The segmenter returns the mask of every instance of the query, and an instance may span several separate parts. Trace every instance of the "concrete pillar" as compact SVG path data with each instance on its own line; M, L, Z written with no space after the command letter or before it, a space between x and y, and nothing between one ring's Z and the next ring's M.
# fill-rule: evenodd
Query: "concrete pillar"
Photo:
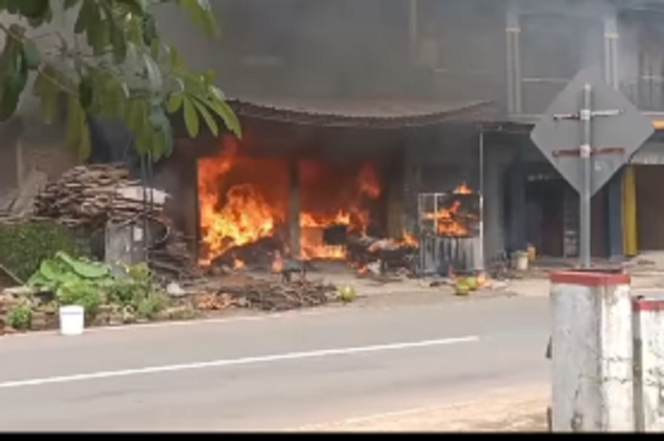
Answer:
M105 253L104 260L111 268L114 275L121 276L125 274L123 266L132 266L146 261L146 239L144 230L140 225L128 224L130 225L116 224L109 221L106 226L105 231Z
M510 197L509 226L509 234L510 234L508 247L510 252L526 249L526 231L527 227L526 196L525 188L526 182L526 175L525 164L521 158L519 158L513 163L508 172L508 177Z
M635 299L633 307L634 313L633 319L634 339L635 374L634 398L636 430L640 432L664 432L664 308L664 296L660 295L655 297L642 297Z
M632 308L630 276L623 273L597 272L579 272L555 272L551 276L552 345L552 430L559 432L591 432L634 431Z
M300 214L301 210L300 191L300 182L299 163L296 159L290 162L290 181L289 204L288 208L289 254L292 259L299 259L301 256L301 235Z

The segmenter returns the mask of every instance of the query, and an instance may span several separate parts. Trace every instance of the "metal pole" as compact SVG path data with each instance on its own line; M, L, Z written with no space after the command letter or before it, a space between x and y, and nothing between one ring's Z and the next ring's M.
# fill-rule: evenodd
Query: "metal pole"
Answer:
M583 140L580 149L580 157L582 165L582 189L580 195L580 231L579 237L580 251L579 255L580 259L580 267L586 269L591 268L591 206L592 160L591 150L592 136L591 128L592 120L592 88L591 84L585 84L583 91L583 108L580 113L583 126Z
M485 141L483 127L480 125L479 144L479 209L480 219L479 238L480 236L479 251L480 256L478 260L481 266L480 270L483 270L485 265L484 256L485 247L484 244L484 190L484 143Z

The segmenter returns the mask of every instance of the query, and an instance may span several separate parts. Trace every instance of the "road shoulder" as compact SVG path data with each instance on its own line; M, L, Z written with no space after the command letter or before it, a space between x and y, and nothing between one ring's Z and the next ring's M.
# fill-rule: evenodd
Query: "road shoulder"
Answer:
M463 400L450 404L402 411L351 419L343 421L306 426L290 430L298 432L401 432L405 431L424 432L546 432L546 408L549 402L549 388L545 385L531 385L515 388L495 390L486 392L481 399Z

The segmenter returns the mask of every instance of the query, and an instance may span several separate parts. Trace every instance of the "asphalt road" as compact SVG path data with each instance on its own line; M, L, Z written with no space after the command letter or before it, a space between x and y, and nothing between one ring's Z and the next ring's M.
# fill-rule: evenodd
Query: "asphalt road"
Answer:
M548 336L548 300L544 298L504 298L492 300L394 305L387 307L349 307L272 317L238 318L220 321L91 331L80 337L63 337L47 334L0 338L0 430L277 430L445 403L462 396L478 396L484 389L547 381L549 368L543 354Z

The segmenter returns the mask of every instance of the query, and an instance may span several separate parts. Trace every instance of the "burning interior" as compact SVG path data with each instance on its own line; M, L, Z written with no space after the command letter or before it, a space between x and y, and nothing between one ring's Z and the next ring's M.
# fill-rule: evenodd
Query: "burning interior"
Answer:
M432 232L436 236L455 238L476 237L479 217L474 191L467 185L461 184L444 200L420 214L420 225L410 231L403 226L396 231L389 218L395 216L391 201L395 186L382 164L365 160L340 163L316 159L298 159L252 155L243 142L231 136L224 136L219 141L220 145L216 154L198 159L198 196L200 237L199 259L202 266L221 266L234 269L249 268L255 270L282 271L285 263L292 259L300 261L342 261L363 273L371 263L379 263L381 270L403 268L414 274L422 263L418 258L419 248L418 233ZM293 213L297 213L297 229L293 230ZM293 207L294 180L298 202ZM434 232L424 221L435 221ZM300 239L293 243L294 234ZM396 217L403 217L403 209ZM404 192L398 192L400 200Z
M281 158L263 158L249 155L237 139L227 136L222 138L218 155L199 159L198 168L198 187L201 235L200 261L202 265L222 264L236 268L250 265L278 270L284 257L294 254L289 247L289 204L292 179L292 162ZM307 261L316 260L349 260L348 240L369 236L384 237L380 213L383 209L382 184L378 168L369 162L340 166L319 160L303 159L296 162L299 194L299 259Z

